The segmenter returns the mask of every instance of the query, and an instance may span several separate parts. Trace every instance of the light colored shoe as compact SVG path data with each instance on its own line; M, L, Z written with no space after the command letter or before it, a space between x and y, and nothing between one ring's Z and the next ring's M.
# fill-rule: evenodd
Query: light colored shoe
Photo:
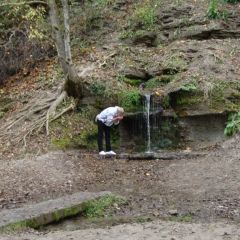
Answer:
M105 151L101 151L100 153L99 151L99 155L103 156L107 154L106 153Z
M106 155L116 155L116 153L112 151L108 151L107 153L106 151Z

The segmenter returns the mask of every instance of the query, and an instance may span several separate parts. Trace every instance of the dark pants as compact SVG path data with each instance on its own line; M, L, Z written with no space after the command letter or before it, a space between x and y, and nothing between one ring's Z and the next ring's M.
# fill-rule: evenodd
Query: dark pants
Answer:
M110 127L106 126L102 121L97 120L98 130L98 146L99 152L104 151L103 146L103 135L105 132L105 139L106 147L106 151L111 151L111 146L110 142L111 138L110 133Z

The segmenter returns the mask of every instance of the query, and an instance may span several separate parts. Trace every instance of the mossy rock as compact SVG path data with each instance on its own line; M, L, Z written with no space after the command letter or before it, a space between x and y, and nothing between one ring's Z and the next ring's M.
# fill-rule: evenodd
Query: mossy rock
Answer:
M85 108L86 112L82 111L81 113L76 113L72 115L67 114L56 120L50 123L50 134L53 148L68 149L75 149L83 147L89 149L96 148L97 130L97 126L94 122L94 118L90 112Z

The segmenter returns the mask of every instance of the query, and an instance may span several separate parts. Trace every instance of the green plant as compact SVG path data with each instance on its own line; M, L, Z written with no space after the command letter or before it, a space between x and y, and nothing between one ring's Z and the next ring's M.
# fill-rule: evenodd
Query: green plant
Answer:
M135 34L135 36L140 36L144 35L145 31L143 30L137 30Z
M181 5L182 3L182 1L176 0L174 3L174 5Z
M125 78L124 82L132 86L139 86L142 82L142 80L138 79L133 79Z
M164 95L161 100L161 106L165 109L169 107L170 107L170 96L168 95Z
M120 35L120 39L129 38L134 36L134 32L131 30L123 30L123 31Z
M216 83L212 84L215 91L221 91L221 92L228 88L229 87L227 82L223 81L218 82L220 83Z
M104 91L104 86L98 82L94 82L92 83L94 84L90 85L89 90L90 93L94 95L102 95Z
M175 37L180 34L181 31L179 26L174 32L174 37Z
M228 11L224 10L221 12L217 9L219 5L219 0L213 0L215 1L211 1L208 8L207 13L208 18L211 19L217 19L221 18L221 19L225 20L229 17L230 13ZM236 3L237 0L223 0L223 4L232 3Z
M172 217L168 220L175 222L190 222L191 220L191 215L189 214L185 215L183 215L179 216L181 215Z
M123 84L125 80L125 76L123 75L118 75L117 77L117 81L121 83L122 84Z
M221 15L221 17L224 21L225 20L229 17L230 13L225 10L224 10Z
M220 14L218 10L217 9L218 3L214 1L211 1L209 6L207 10L207 14L208 18L213 19L219 18Z
M168 82L169 83L174 79L174 75L162 75L161 80L161 82L163 82L165 86Z
M149 80L146 82L146 86L145 84L146 89L151 89L155 88L160 87L164 84L161 82L156 78L153 78Z
M113 1L109 0L98 0L96 4L102 7L106 7L106 6L111 4Z
M195 82L191 82L185 85L181 86L181 89L186 91L195 90L197 89L196 84Z
M136 110L140 105L141 95L140 96L140 91L136 89L130 89L128 90L124 90L119 94L119 98L121 105L125 110L126 111Z
M128 200L124 198L119 197L112 195L107 194L97 199L91 200L85 203L84 206L85 212L84 210L83 215L87 218L94 218L107 217L112 216L111 207L114 204L127 204L128 202Z
M240 132L240 111L237 112L229 115L231 116L228 117L228 121L224 131L224 135L229 136L233 136L238 132Z
M149 31L150 29L156 20L157 18L157 13L155 9L156 6L152 1L148 0L144 2L144 3L136 5L136 8L132 18L132 20L138 23L140 23L148 27Z
M52 142L55 146L59 148L66 149L70 143L70 138L52 138Z

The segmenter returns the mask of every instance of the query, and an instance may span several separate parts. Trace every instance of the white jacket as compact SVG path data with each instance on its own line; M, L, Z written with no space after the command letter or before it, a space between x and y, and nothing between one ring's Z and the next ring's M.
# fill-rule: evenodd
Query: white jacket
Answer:
M102 121L106 126L111 126L113 124L117 125L119 122L120 121L116 122L113 122L112 119L116 117L117 117L117 111L119 107L117 106L113 107L109 107L103 110L102 112L97 115L95 120L97 121L98 120Z

